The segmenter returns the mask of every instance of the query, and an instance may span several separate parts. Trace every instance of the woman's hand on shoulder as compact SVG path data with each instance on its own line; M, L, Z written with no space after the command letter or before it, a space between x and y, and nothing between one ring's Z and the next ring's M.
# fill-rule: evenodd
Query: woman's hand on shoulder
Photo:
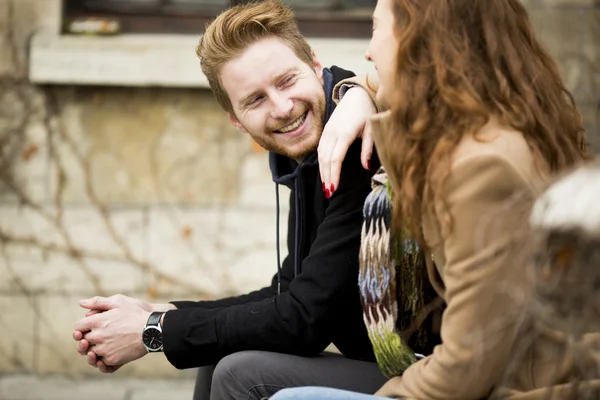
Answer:
M318 148L318 156L321 179L326 189L333 193L339 186L341 167L349 148L356 139L362 138L361 163L365 169L369 169L371 156L373 151L373 141L370 127L369 118L377 112L376 108L366 90L357 86L349 89L337 106L324 128Z

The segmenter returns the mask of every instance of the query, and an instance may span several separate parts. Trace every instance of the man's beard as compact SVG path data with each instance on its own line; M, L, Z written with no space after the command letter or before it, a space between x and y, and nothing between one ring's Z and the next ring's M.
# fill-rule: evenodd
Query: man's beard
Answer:
M302 160L317 149L324 126L325 100L324 96L317 100L316 111L314 106L307 108L301 113L295 112L293 117L286 122L278 125L273 128L280 128L295 121L307 112L312 112L312 125L302 136L298 138L298 143L290 144L281 143L278 139L276 135L286 135L282 134L274 133L272 127L269 127L269 134L265 136L254 137L254 140L262 147L267 150L290 158L296 160Z

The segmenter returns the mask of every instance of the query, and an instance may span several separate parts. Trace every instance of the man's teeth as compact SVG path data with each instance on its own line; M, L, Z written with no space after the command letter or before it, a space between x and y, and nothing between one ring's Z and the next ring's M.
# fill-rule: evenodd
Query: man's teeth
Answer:
M278 131L282 133L286 133L291 131L299 127L304 121L306 114L303 114L301 117L291 124L280 129Z

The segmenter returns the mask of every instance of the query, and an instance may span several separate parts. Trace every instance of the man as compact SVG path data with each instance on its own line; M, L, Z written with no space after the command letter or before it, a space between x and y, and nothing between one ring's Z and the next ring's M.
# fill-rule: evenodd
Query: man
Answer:
M162 351L175 368L200 367L195 399L245 399L267 397L285 386L324 385L371 393L386 381L378 369L364 324L357 286L363 203L370 190L371 171L378 170L377 158L373 157L370 172L360 165L360 141L351 147L338 186L325 187L321 182L316 152L324 125L335 108L331 96L334 84L354 74L336 67L324 69L298 30L292 11L278 1L269 1L237 6L223 13L208 26L197 50L203 70L218 101L228 115L231 123L270 152L270 165L275 183L291 188L288 230L288 254L268 287L240 296L213 301L178 302L162 305L153 305L123 296L83 300L80 304L91 312L76 323L74 338L79 341L78 350L103 372L114 372L118 367L152 352ZM349 90L361 98L365 115L375 111L366 93L359 88ZM344 356L321 354L333 342Z

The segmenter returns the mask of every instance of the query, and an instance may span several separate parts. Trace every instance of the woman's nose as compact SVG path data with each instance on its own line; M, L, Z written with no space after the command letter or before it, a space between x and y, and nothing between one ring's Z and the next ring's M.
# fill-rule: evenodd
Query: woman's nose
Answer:
M373 60L372 60L369 48L367 48L367 50L365 52L365 59L370 62L373 62Z

